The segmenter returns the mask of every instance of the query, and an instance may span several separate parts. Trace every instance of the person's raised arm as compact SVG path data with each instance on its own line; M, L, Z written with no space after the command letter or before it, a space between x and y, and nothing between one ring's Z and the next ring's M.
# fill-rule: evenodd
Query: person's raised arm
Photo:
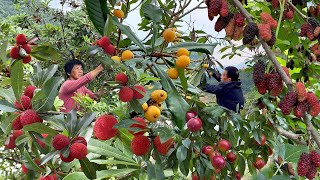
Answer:
M93 70L91 72L91 79L97 78L96 77L100 72L104 70L104 68L102 64L101 64Z

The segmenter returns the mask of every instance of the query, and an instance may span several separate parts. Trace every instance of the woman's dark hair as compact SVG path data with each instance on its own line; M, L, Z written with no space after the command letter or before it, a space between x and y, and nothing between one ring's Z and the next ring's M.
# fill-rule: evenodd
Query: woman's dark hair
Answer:
M67 77L68 79L70 75L73 67L76 65L81 65L83 69L84 67L84 65L81 61L73 59L68 61L67 61L64 66L64 69Z
M224 69L227 71L227 75L230 79L231 77L231 81L239 81L239 72L237 68L232 66L229 66Z

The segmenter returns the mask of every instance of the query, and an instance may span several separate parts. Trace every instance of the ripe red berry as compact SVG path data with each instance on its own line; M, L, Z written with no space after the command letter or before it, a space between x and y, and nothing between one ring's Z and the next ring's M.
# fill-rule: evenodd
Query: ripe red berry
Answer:
M253 164L253 165L256 169L260 169L264 167L265 165L265 163L263 159L259 157L258 156Z
M131 149L134 154L138 156L142 156L146 154L146 152L147 154L150 148L150 141L148 137L141 135L136 135L138 136L134 136L134 138L132 140L131 145Z
M52 146L55 148L53 149L60 150L61 150L68 146L70 142L69 138L62 134L58 134L55 136L54 137L52 141Z
M87 146L87 142L85 138L81 136L78 136L72 140L71 144L76 143L81 143L85 145L86 146Z
M228 152L226 156L227 160L228 161L233 164L236 160L237 158L236 154L235 154L231 151L229 152Z
M23 34L18 34L16 37L16 43L20 45L23 45L27 43L27 40L25 35Z
M121 85L125 86L126 85L128 81L128 77L123 73L118 73L115 78L115 82L116 81Z
M311 166L311 162L310 155L307 153L302 153L300 156L297 166L297 171L299 176L306 176L306 175L309 170Z
M191 132L195 132L201 129L202 127L202 122L200 118L192 118L187 122L187 126L188 128Z
M28 96L31 100L32 99L34 94L34 92L36 88L35 86L29 85L25 87L24 91L24 95Z
M124 87L122 87L119 92L118 95L119 95L119 99L123 102L128 102L132 100L133 98L133 90L130 88L126 86Z
M15 138L12 134L10 135L9 136L4 145L5 147L5 149L14 149L16 146L15 142Z
M102 140L106 140L110 139L116 135L119 129L113 128L113 126L118 123L116 118L114 116L105 114L106 115L103 115L98 118L97 119L94 125L94 134L98 139Z
M84 144L80 143L75 143L71 145L70 150L70 156L77 159L81 160L81 159L85 158L88 153L87 147Z
M12 123L12 128L15 130L19 130L23 128L23 127L20 120L20 116L19 116L15 119L14 120Z
M134 135L142 135L146 132L145 129L147 125L144 119L140 117L134 117L136 118L132 118L137 121L137 123L133 124L130 126L128 127L133 128L139 128L142 130L138 131L134 132L134 131L129 130L130 133Z
M67 157L63 157L63 154L60 153L60 159L64 162L72 162L74 160L74 156L73 158L69 153L69 156Z
M224 158L222 157L224 156L218 155L214 156L212 158L212 166L218 169L222 169L226 166L226 162Z
M99 46L104 48L105 47L109 46L110 44L110 39L108 37L104 36L96 43L99 45Z
M115 51L115 47L114 46L110 44L111 45L109 45L105 47L104 48L105 53L110 55L114 55Z
M29 44L25 44L20 47L23 48L26 52L28 54L32 53L31 52L31 46Z
M30 109L32 108L31 101L31 100L28 96L22 95L20 98L20 102L22 103L20 103L16 100L14 103L14 105L17 109L22 110Z
M31 60L31 56L29 55L28 54L25 58L24 56L22 62L25 64L29 63Z
M223 152L225 152L231 149L231 144L228 140L222 139L218 142L218 149Z
M260 141L260 143L258 143L255 139L254 144L261 146L263 146L266 142L266 138L264 134L262 134Z
M10 51L10 57L13 59L19 59L20 57L19 50L21 49L17 46L13 47L12 47Z
M193 111L188 111L186 114L186 122L187 122L192 118L196 117L197 115L197 113Z
M146 89L141 85L137 85L132 87L133 93L133 98L136 99L141 99L145 96L146 92Z
M32 124L38 122L42 122L43 120L38 116L37 112L31 109L29 109L21 113L20 120L22 125L24 126L30 124Z
M212 153L213 153L214 148L211 146L204 146L202 149L202 153L203 153L208 156Z
M166 142L161 143L160 138L160 136L158 136L154 139L154 143L155 147L160 154L165 155L167 154L169 149L170 149L172 144L173 144L173 138L169 138Z

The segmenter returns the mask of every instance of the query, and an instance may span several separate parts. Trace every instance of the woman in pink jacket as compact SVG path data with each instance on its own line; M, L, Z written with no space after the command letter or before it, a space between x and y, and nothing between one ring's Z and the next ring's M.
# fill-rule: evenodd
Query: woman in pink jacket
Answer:
M88 73L84 75L83 76L83 71L84 65L81 61L77 60L69 60L65 65L64 67L67 78L67 79L62 85L59 92L59 98L63 100L64 102L64 108L66 108L60 111L67 112L71 111L74 108L78 109L76 103L72 97L76 94L84 95L87 94L92 98L94 98L94 93L85 87L85 85L94 79L104 68L101 64L95 68L95 69Z

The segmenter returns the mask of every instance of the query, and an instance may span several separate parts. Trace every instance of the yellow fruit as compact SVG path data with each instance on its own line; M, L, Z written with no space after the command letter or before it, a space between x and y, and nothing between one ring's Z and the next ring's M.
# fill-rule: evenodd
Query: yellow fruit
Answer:
M163 104L159 103L156 102L151 105L158 107L160 110L161 112L163 109L162 105Z
M179 57L183 55L189 56L189 51L185 48L179 48L177 52L177 56Z
M123 11L119 9L115 9L113 13L115 14L113 15L119 18L119 19L123 19L124 17L124 12Z
M144 103L143 102L142 107L144 111L147 111L148 108L148 104L146 103Z
M120 57L116 56L112 56L111 59L117 61L117 62L121 62L121 61Z
M175 33L177 30L177 28L172 28L172 29Z
M162 102L167 98L167 94L166 91L162 90L156 90L152 92L151 95L151 99L156 102L158 103Z
M144 115L145 119L146 119L151 122L155 122L159 117L161 113L159 108L155 106L151 105L153 106L149 106L147 110L148 111L145 111Z
M190 62L190 58L188 56L184 55L183 55L179 57L178 57L176 61L176 66L179 68L185 69L188 65L189 67Z
M180 38L182 37L182 34L178 33L177 32L177 37Z
M164 38L166 42L173 42L176 37L176 35L174 31L170 29L166 29L163 33L163 38Z
M203 64L203 68L207 69L209 66L208 64Z
M186 96L186 99L191 100L192 99L191 96Z
M172 79L177 79L178 77L178 70L175 68L170 68L169 70L168 68L167 74L168 72L168 76Z
M122 59L123 61L131 59L135 56L134 55L130 50L125 50L122 54Z

